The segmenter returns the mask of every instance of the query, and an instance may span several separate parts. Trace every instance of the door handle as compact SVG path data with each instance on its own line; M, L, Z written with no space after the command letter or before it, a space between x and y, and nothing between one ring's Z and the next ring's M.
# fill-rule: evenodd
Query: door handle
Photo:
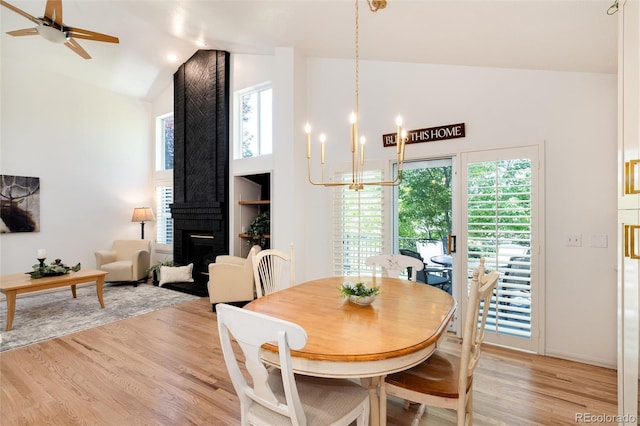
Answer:
M640 229L640 225L624 225L624 235L623 239L624 251L624 256L633 259L640 259L640 254L636 253L635 234Z
M624 181L624 194L640 194L640 189L636 188L635 178L637 165L640 164L640 159L632 160L625 162L624 174L625 172Z
M451 234L449 234L448 237L448 254L455 253L456 253L456 236Z

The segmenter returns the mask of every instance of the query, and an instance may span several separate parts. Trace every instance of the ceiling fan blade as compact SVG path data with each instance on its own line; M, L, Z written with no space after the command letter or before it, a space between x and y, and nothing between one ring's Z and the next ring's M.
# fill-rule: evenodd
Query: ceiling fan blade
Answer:
M24 36L37 35L39 34L36 28L28 28L24 29L16 30L8 32L6 33L13 36Z
M45 8L45 12L44 16L48 18L53 22L57 24L62 27L63 26L62 13L62 0L47 0Z
M30 20L31 21L37 24L40 24L40 21L35 17L8 3L3 0L0 0L0 4Z
M68 33L71 37L90 40L104 42L115 43L119 43L119 39L116 37L96 32L75 27L66 27Z
M85 59L91 59L91 56L73 39L69 39L65 44L65 46L69 47L70 49Z

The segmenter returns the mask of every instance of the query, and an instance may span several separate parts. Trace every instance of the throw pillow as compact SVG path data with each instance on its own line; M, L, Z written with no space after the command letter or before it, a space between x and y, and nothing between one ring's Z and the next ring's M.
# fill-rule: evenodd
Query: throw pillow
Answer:
M192 273L193 263L185 266L180 267L160 266L160 279L159 286L162 286L163 284L177 282L193 282Z

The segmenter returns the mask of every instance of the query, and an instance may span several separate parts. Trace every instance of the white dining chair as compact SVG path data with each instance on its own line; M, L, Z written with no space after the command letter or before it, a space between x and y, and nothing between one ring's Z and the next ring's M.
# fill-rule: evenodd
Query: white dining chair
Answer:
M356 383L345 379L332 379L295 375L292 370L290 349L300 349L306 345L307 335L302 327L294 323L226 304L217 304L217 318L219 334L224 359L240 403L242 425L349 425L356 420L358 426L368 425L370 412L369 391ZM280 368L266 368L260 357L261 346L267 343L277 345L278 349ZM244 355L244 369L242 369L232 346L232 336L238 344ZM246 370L251 377L252 383L248 383L243 375L242 370Z
M473 374L479 360L486 321L490 308L492 296L500 274L496 271L484 275L484 257L479 267L474 270L470 286L468 302L464 324L462 344L460 354L452 354L438 350L422 363L410 369L386 376L380 387L380 399L384 402L389 394L403 399L421 404L412 424L417 425L426 405L457 410L457 426L463 426L468 419L468 426L473 424ZM381 419L386 419L386 404L382 403L380 411Z
M262 296L294 285L294 247L291 243L289 254L275 249L271 249L263 250L252 255L252 261L256 294L257 298L263 297Z
M398 278L403 270L411 267L411 272L409 278L412 281L416 281L416 273L424 269L424 265L422 261L418 259L409 256L396 254L382 254L368 257L365 261L365 265L374 268L373 273L375 277L377 267L381 267L381 276L386 277Z

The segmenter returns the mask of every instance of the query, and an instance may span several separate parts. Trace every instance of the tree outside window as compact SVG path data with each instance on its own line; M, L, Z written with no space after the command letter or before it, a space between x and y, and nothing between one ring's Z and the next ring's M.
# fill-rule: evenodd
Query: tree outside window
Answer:
M239 152L240 158L249 158L272 153L272 89L270 85L264 85L259 87L240 92L239 99L240 133L240 147Z
M452 172L451 166L443 166L404 170L402 183L398 189L398 217L400 249L416 250L415 242L421 240L438 240L445 241L452 228L451 178Z

